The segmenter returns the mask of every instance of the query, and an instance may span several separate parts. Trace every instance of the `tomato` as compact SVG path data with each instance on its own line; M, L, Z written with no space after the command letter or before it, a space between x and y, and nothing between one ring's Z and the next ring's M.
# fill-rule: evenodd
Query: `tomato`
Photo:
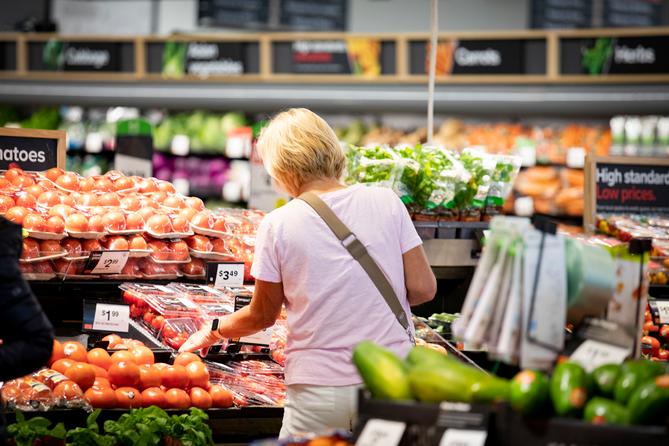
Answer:
M120 343L122 339L119 335L115 334L111 334L102 338L102 341L105 341L109 342L108 348L114 348L116 344Z
M63 344L63 352L65 357L73 360L79 362L86 362L88 361L86 348L82 344L78 342L68 341Z
M67 358L63 358L56 361L51 365L51 368L63 374L73 365L77 362Z
M657 356L660 360L665 361L669 361L669 350L661 349L658 352Z
M191 352L182 352L184 353L179 353L176 357L174 361L174 365L180 365L184 367L193 362L202 362L202 359L198 355Z
M132 408L141 407L142 403L141 393L135 388L129 387L118 387L115 391L117 402L117 407L126 408Z
M140 374L139 367L132 361L123 361L112 364L109 369L108 376L111 384L117 387L137 387L140 381Z
M84 396L88 401L92 407L97 408L102 408L106 409L111 408L115 408L117 405L117 399L115 391L110 387L101 387L93 386L85 392Z
M664 342L669 342L669 324L666 324L661 326L659 334L661 338L662 338L666 341Z
M104 377L96 377L95 381L94 382L93 387L99 387L97 388L107 387L111 388L111 384L108 378Z
M131 348L130 352L133 358L135 363L139 365L149 364L153 364L155 362L153 353L148 347L142 346Z
M103 368L93 364L89 364L93 369L95 373L95 376L98 377L107 378L108 374L106 369Z
M149 311L147 311L143 316L143 320L147 325L151 326L151 324L154 318L155 318L155 314L153 312Z
M166 407L176 409L185 409L189 408L191 404L189 395L182 389L173 388L165 391L166 403Z
M153 368L157 369L157 370L161 371L166 368L169 367L169 364L163 363L155 363L154 365L153 363Z
M193 387L190 392L191 407L196 407L202 409L207 409L211 408L213 404L213 400L211 395L204 389L200 387Z
M140 366L140 382L139 387L142 389L146 389L152 387L157 387L161 385L161 373L160 369L152 365L145 364Z
M165 322L165 318L163 316L159 315L152 320L151 325L154 330L159 331L163 326Z
M646 309L644 313L645 321L652 321L652 314L650 310L648 309Z
M66 172L62 169L57 167L53 167L53 168L48 169L45 174L46 178L53 182L55 182L59 176L60 176Z
M179 365L169 366L161 370L161 384L169 388L177 388L184 389L189 385L189 381L185 367Z
M54 397L57 399L61 399L66 401L70 401L75 399L84 397L84 393L79 385L72 381L68 380L60 383L54 388L52 392Z
M178 333L176 329L171 325L167 324L163 325L162 336L164 338L171 338L175 337Z
M88 364L79 362L80 363L76 363L66 370L67 371L63 374L67 377L78 384L83 390L86 390L92 386L95 380L96 376L94 369Z
M659 331L659 327L656 325L651 321L646 321L643 326L643 333L647 334L654 333Z
M209 386L209 381L210 375L206 365L202 362L198 361L190 362L186 367L186 371L189 381L189 385L192 387L201 387L205 388Z
M149 387L142 391L141 395L142 403L143 407L148 407L153 405L162 408L167 408L167 401L165 393L158 387Z
M94 348L87 353L88 363L95 365L102 368L106 370L111 366L112 362L111 358L108 352L101 348Z
M209 392L212 398L213 406L219 408L225 408L233 406L233 397L231 392L226 388L220 385L212 385L209 390Z
M54 339L54 341L51 356L48 362L49 367L50 366L56 361L60 359L64 358L63 347L61 343L58 340Z
M645 336L641 338L641 349L643 354L648 355L657 356L659 352L660 346L659 341L655 338L651 336Z
M134 364L134 356L127 350L121 350L114 352L111 356L111 362L113 363L124 362L133 362ZM121 344L117 344L118 347Z

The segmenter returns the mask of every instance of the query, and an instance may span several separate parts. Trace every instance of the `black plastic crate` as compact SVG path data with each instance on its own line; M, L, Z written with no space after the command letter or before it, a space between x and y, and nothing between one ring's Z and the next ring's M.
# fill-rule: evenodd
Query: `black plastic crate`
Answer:
M421 239L425 240L430 239L472 239L476 238L477 231L485 230L489 228L489 222L471 222L449 221L440 222L422 221L414 221L414 225Z

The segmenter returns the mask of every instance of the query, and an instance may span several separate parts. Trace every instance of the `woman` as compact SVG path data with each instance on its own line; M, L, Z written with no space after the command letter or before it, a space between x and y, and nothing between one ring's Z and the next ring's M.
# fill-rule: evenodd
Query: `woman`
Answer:
M411 340L366 272L347 250L320 216L303 200L293 200L265 217L258 230L252 274L256 279L254 295L249 306L219 320L217 330L207 326L191 337L180 350L190 351L203 349L223 338L234 338L255 333L274 324L284 303L287 311L288 333L285 370L287 394L281 437L303 432L320 432L329 428L351 429L355 412L356 394L361 380L351 360L353 347L362 340L371 340L403 356L411 348ZM308 191L316 194L357 237L384 273L410 321L410 307L431 300L436 292L436 282L417 234L404 205L390 189L354 185L347 187L340 182L345 165L345 155L334 132L322 118L307 109L291 109L276 116L261 134L257 146L266 168L275 181L294 198Z
M28 285L22 277L18 262L22 248L21 226L0 217L0 383L28 374L47 364L52 352L54 336L52 327ZM4 420L0 410L0 445L4 443Z

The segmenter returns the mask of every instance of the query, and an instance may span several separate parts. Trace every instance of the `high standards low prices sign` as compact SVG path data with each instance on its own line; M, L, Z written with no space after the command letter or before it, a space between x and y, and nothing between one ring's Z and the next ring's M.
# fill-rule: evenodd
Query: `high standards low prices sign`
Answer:
M43 171L53 167L65 168L65 132L52 130L20 129L2 127L0 131L0 170L5 170L16 165L27 171Z
M586 162L585 205L584 222L588 228L593 224L598 214L669 215L669 160L664 159L633 157L589 157Z

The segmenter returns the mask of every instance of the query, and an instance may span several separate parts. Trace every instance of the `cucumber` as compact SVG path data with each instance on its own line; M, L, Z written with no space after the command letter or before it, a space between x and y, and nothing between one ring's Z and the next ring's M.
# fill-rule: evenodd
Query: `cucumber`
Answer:
M593 397L587 404L584 410L584 415L583 419L593 424L603 424L626 425L630 423L630 413L626 407L614 401L599 397Z
M471 402L485 404L502 401L508 401L510 393L510 384L508 380L503 379L492 376L490 376L485 379L476 381L470 386L471 398Z
M553 406L558 416L579 416L583 409L588 398L590 383L590 378L583 368L578 363L568 361L558 364L554 371L550 384L550 392Z
M374 398L390 400L409 400L413 399L405 364L393 353L369 341L363 341L356 346L353 352L353 362L356 366L367 388Z
M648 381L638 387L631 396L627 405L630 415L630 422L633 424L662 424L669 415L669 375L662 375Z
M614 389L614 399L621 404L627 404L630 398L637 388L646 382L655 377L663 374L664 368L661 364L645 360L632 360L624 363L621 367L621 372Z
M511 382L510 387L510 404L513 409L524 415L540 415L546 412L549 406L550 396L549 391L550 387L548 378L542 372L531 370L525 370L518 373Z
M492 376L480 370L463 363L459 360L443 354L433 349L423 346L414 346L406 357L406 362L410 368L417 365L427 365L444 366L452 368L458 368L471 377L477 377L480 379L485 379Z
M607 398L613 398L614 394L615 385L621 373L621 366L617 364L606 364L598 367L590 373L594 384L594 392Z
M443 401L460 402L472 402L472 396L471 388L475 381L468 376L464 374L457 368L442 367L426 364L413 366L410 370L408 376L412 392L417 399L423 402L438 403Z

